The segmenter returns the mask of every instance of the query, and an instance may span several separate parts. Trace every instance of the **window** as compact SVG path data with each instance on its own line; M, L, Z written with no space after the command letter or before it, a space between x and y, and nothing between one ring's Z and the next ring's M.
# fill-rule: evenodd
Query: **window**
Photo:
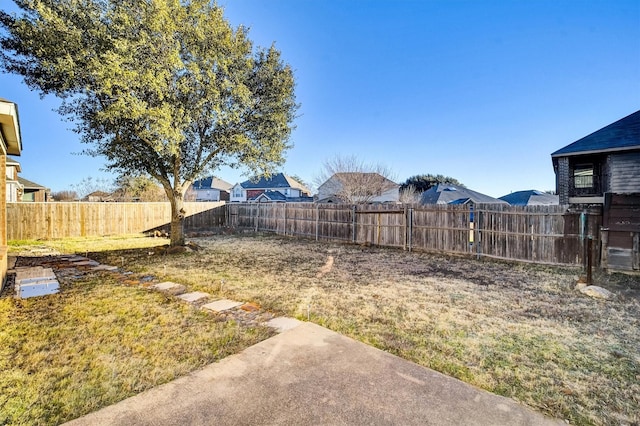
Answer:
M582 189L593 188L594 184L594 164L582 164L575 166L573 175L574 177L574 188L578 189Z
M242 197L242 189L239 187L235 187L233 191L233 196L236 198Z

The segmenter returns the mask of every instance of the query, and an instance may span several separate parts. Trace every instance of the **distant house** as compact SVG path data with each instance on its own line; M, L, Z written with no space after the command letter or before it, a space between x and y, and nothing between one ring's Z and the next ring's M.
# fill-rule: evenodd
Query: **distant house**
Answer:
M400 185L377 173L349 172L341 172L333 175L318 187L317 202L322 203L326 203L339 202L352 204L363 203L395 203L399 202L399 191Z
M49 201L50 197L48 188L26 179L17 174L22 170L19 162L11 157L7 157L6 164L6 202L44 202Z
M312 202L313 198L310 197L309 190L301 183L283 173L278 173L268 177L262 177L257 180L248 180L234 185L231 189L230 202Z
M551 154L554 169L556 176L556 190L559 196L559 204L603 204L605 193L623 194L628 193L640 193L640 111L637 111L558 150Z
M230 201L230 192L233 185L223 180L213 176L212 176L195 181L191 186L191 188L195 193L195 197L196 201Z
M421 200L421 204L476 204L480 203L489 204L507 204L507 202L469 189L458 185L440 183L434 186L422 193Z
M8 155L20 156L22 148L21 134L19 121L18 108L16 104L10 101L4 99L0 99L0 201L0 290L2 287L6 278L8 264L7 251L7 219L6 204L8 196L7 175L7 165Z
M17 202L21 200L22 193L20 184L18 174L21 170L20 163L16 160L10 157L6 157L6 202Z
M511 205L516 206L552 205L559 205L559 196L550 194L535 190L526 190L524 191L517 191L501 197L498 199L505 201Z
M110 193L98 190L88 194L82 199L82 201L91 202L111 202L115 201L115 199L112 193Z
M36 183L21 177L18 177L18 181L22 189L22 194L21 201L26 202L45 202L50 201L50 197L48 188Z

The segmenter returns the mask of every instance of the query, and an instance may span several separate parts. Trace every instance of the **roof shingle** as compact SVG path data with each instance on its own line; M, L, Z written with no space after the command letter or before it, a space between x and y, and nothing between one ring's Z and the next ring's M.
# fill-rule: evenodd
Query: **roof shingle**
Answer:
M640 110L639 110L572 143L558 150L551 154L552 157L560 157L593 152L623 150L635 148L640 148Z

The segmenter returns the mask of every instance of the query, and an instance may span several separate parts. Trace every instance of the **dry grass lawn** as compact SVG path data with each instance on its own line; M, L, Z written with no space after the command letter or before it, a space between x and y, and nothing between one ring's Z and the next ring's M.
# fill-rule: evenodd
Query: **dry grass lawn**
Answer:
M194 239L204 250L176 255L159 255L147 249L95 251L88 246L89 256L104 263L117 264L124 262L128 270L188 285L191 290L199 290L237 300L252 301L273 312L312 321L422 365L427 366L493 392L516 399L544 413L577 424L636 424L640 422L640 280L623 275L599 276L597 284L617 293L615 301L592 300L573 289L579 271L469 259L285 238L272 235L233 235ZM109 353L92 358L81 374L95 375L95 392L78 394L77 399L103 398L110 390L100 382L114 373L106 366ZM164 324L147 320L162 314L147 315L147 310L183 309L152 294L139 314L138 328L162 329ZM35 312L40 321L64 321L69 327L85 329L83 313L67 312L65 317L48 318ZM18 329L16 340L26 352L43 349L29 346L29 339ZM130 370L147 368L154 372L158 364L141 356L139 365L131 365ZM139 292L108 283L92 283L90 288ZM125 372L119 375L133 393L139 390ZM158 345L150 334L147 344L128 347L126 354L136 353L138 346ZM78 380L76 370L60 373L68 381ZM65 289L61 300L88 289ZM132 342L142 332L129 324ZM34 372L15 372L17 382ZM0 330L12 321L0 315ZM188 312L190 321L199 321L200 313ZM211 324L213 328L227 327L223 324ZM35 315L27 310L23 319ZM56 308L54 316L66 309ZM101 325L106 328L115 318ZM99 300L100 292L90 298Z

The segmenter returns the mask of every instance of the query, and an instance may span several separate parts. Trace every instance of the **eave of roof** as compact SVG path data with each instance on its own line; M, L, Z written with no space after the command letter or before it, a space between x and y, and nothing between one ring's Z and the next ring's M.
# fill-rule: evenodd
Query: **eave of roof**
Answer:
M0 131L2 132L2 136L6 144L6 150L8 155L20 155L22 148L21 134L20 130L18 110L17 104L7 100L0 98Z
M552 153L551 158L570 156L620 151L640 149L640 110L639 110L584 137Z
M18 181L24 188L33 189L46 189L46 187L29 180L26 179L22 177L18 176Z

